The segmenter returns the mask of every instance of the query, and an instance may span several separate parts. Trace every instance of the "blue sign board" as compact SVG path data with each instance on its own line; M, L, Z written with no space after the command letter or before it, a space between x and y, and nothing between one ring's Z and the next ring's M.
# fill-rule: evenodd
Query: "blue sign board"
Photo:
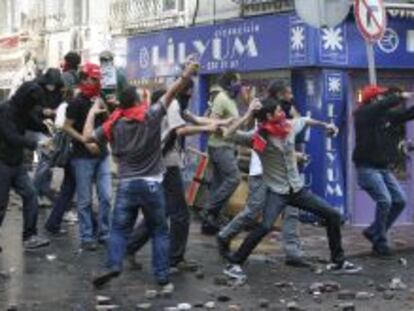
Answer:
M242 21L229 22L216 25L200 26L184 29L167 30L159 33L134 37L128 40L128 75L129 79L142 78L150 78L156 76L168 76L175 75L180 67L189 55L195 55L201 65L201 73L206 74L222 72L229 69L235 69L239 71L265 70L272 68L281 68L289 66L289 48L290 44L289 15L276 17L268 16L252 18ZM304 57L308 57L306 52Z

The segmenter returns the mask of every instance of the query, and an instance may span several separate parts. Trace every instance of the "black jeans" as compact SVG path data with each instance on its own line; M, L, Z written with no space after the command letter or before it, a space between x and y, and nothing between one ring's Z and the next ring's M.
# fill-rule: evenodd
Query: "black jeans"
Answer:
M246 261L248 257L266 234L272 230L274 222L287 205L290 205L312 213L320 217L325 220L330 252L331 252L331 261L335 263L342 263L344 260L344 252L342 248L341 231L341 218L340 213L331 206L324 200L306 189L302 189L298 192L285 195L278 194L268 189L267 192L266 201L263 212L263 219L260 225L254 230L250 232L234 255L233 263L242 264Z
M173 266L183 260L185 253L188 239L190 223L190 216L185 197L185 191L181 175L180 169L177 165L172 167L168 167L164 178L163 185L165 193L167 209L167 215L170 221L170 264ZM128 253L133 254L143 247L149 238L149 233L145 221L136 227L130 237L128 244Z
M22 164L18 166L10 166L1 161L0 162L0 179L1 177L0 186L0 226L1 226L5 217L9 199L10 190L13 188L23 201L23 240L25 240L32 236L37 234L37 225L38 207L35 189L33 183L28 174L26 169Z

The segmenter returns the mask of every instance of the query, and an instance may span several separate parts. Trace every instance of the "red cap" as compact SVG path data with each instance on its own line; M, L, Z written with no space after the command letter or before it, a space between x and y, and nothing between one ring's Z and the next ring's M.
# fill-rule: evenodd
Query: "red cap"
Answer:
M101 73L100 66L92 63L87 62L89 63L86 63L82 66L81 71L89 77L99 79L101 79Z
M374 85L370 85L366 86L362 89L361 100L360 104L365 104L375 98L376 96L381 95L387 92L388 90L388 88L386 88Z

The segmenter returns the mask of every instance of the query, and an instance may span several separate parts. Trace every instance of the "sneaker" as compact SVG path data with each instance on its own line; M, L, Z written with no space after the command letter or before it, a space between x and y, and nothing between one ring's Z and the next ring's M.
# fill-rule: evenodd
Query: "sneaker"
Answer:
M374 237L369 231L367 227L366 230L365 228L362 232L362 234L370 243L374 244Z
M228 259L230 251L230 241L227 241L223 239L220 235L217 235L216 239L220 256L226 259Z
M326 268L329 271L331 271L336 274L355 274L360 272L361 270L362 272L362 267L360 266L358 266L348 261L345 261L341 263L332 263L327 265Z
M163 296L167 296L171 295L174 291L175 290L175 286L170 282L165 283L167 284L159 284L160 288L159 293Z
M217 234L219 231L219 226L211 220L210 219L206 219L204 220L203 220L201 228L201 233L204 235L212 236Z
M85 241L81 243L81 248L82 250L91 251L91 252L96 251L98 247L96 242L94 241Z
M175 264L171 265L172 269L174 267L178 269L178 271L189 272L195 272L199 268L199 264L196 261L192 260L186 260L184 259Z
M246 280L247 278L246 274L243 271L240 265L234 264L228 264L224 270L223 269L223 273L227 276L232 279L241 280Z
M111 269L107 268L99 272L98 274L93 277L92 282L95 288L97 288L101 287L112 279L120 275L120 271L119 270Z
M59 229L58 231L50 230L49 229L45 227L45 230L48 235L52 237L62 237L67 235L68 233L68 231L64 229Z
M394 255L390 248L387 246L374 246L372 250L373 251L373 255L379 257L388 258L386 257L391 257Z
M287 257L285 261L285 265L300 268L308 268L312 267L312 264L308 261L305 259L301 257Z
M27 249L34 249L46 246L50 244L50 240L49 239L40 237L36 235L33 235L31 236L23 242L24 248Z
M46 196L40 196L38 200L38 205L41 207L48 208L52 206L53 204L53 202Z
M79 221L78 216L76 212L72 210L71 210L67 212L66 212L63 217L63 221L66 222L73 223L77 223Z

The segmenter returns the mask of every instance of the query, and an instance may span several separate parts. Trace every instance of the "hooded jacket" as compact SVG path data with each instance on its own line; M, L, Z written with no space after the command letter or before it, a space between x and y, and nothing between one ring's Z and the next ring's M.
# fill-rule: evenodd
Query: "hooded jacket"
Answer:
M64 86L64 80L62 79L62 75L59 69L55 68L49 68L46 73L39 77L36 81L43 89L45 94L45 99L43 103L43 108L49 108L55 110L62 103L63 99L63 94L62 90ZM55 85L55 91L49 91L46 89L46 85Z
M353 161L357 167L370 167L380 169L385 169L395 162L398 155L399 131L401 125L410 120L414 119L414 106L408 109L404 107L400 107L404 100L401 96L396 93L388 93L383 99L360 106L354 113L354 121L356 139L355 148L353 154Z
M33 82L25 82L18 88L13 96L7 101L0 104L0 161L10 166L19 166L23 161L23 152L24 148L34 150L37 145L36 141L25 137L26 130L30 130L43 132L47 132L47 128L35 114L36 108L44 102L44 92L38 84Z

